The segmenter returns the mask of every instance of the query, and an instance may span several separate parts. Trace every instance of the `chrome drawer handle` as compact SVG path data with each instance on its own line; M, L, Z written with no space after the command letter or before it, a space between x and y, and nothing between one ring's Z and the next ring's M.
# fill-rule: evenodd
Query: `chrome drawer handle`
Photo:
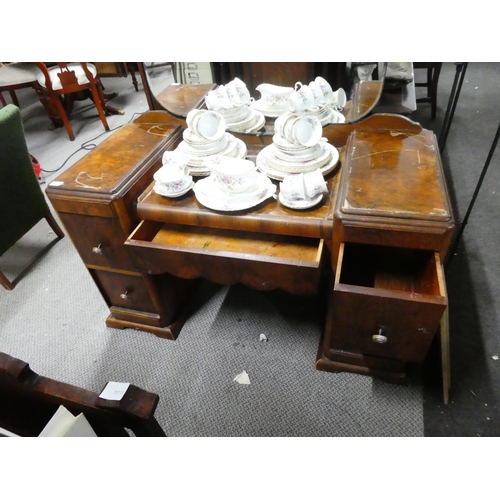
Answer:
M123 292L125 293L120 294L120 298L124 300L128 300L129 299L128 295L128 291Z
M384 329L380 328L378 334L373 335L372 338L373 342L380 344L382 344L387 343L388 339L384 334L383 336Z
M93 253L97 254L101 254L103 253L102 250L101 245L100 243L97 247L93 247L92 250Z

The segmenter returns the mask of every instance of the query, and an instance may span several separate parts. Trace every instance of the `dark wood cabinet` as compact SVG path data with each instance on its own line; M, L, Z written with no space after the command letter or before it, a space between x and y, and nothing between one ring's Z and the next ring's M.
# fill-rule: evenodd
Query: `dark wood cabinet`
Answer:
M454 229L454 221L435 136L431 131L423 130L413 132L394 129L366 131L361 128L349 136L335 210L332 265L336 272L330 291L331 306L317 363L317 368L332 371L349 370L380 375L395 381L406 381L405 362L423 362L447 305L446 289L442 266Z
M124 244L130 233L139 222L135 215L134 207L137 197L151 181L154 173L162 166L161 155L180 139L181 130L178 125L152 122L127 124L48 186L47 195L57 212L76 248L110 309L107 325L117 328L136 327L166 338L175 338L178 333L176 320L181 314L182 305L180 301L164 302L165 288L175 288L171 295L181 295L189 290L187 285L147 275L135 266L129 250Z

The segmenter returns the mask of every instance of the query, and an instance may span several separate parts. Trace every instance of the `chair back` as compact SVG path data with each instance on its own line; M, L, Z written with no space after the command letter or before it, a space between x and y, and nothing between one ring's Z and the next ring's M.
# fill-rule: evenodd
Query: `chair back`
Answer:
M8 104L0 110L0 212L0 256L39 221L43 218L49 208L35 173L27 147L19 108L12 104Z

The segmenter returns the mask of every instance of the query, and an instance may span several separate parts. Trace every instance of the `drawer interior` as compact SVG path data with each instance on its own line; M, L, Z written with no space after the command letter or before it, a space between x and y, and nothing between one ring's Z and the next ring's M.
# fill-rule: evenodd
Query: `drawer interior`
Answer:
M343 284L376 289L382 289L409 294L420 294L436 296L441 296L445 295L438 254L432 251L351 243L345 243L341 246L340 271L337 277L339 283Z
M127 244L138 245L142 242L150 247L207 255L226 256L233 258L246 260L285 263L305 267L318 267L321 259L323 240L318 239L242 231L203 227L159 223L147 221L143 221L129 239Z

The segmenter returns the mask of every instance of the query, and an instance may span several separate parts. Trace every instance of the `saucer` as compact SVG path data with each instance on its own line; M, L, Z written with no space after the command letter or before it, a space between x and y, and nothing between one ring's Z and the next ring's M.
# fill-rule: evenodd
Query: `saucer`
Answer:
M286 207L291 209L298 210L302 210L310 208L318 204L322 201L323 197L323 193L321 193L309 200L288 200L283 197L280 191L278 198L280 203Z
M226 133L229 137L228 144L226 148L218 153L217 154L224 156L241 159L247 155L247 148L244 142L230 134ZM212 152L212 154L191 156L188 155L189 159L187 164L189 171L189 175L196 176L208 176L212 170L203 164L207 158L214 155Z
M274 154L274 145L269 145L260 151L256 158L256 166L260 171L272 179L282 181L285 175L292 173L301 173L300 168L293 172L285 172L278 170L270 165L267 160L268 154ZM339 152L334 146L326 142L323 146L331 152L331 156L328 162L319 169L324 176L333 171L337 165L339 160Z
M275 194L277 187L271 182L269 178L262 174L258 174L258 181L255 185L240 193L229 193L221 189L215 181L210 177L198 181L193 188L196 198L201 204L210 209L221 211L239 211L254 207L266 199L271 197Z
M281 115L289 111L286 106L280 108L278 107L271 109L265 106L261 99L260 99L253 102L251 106L257 111L261 113L266 117L272 118L276 118Z
M153 189L158 195L170 198L176 198L182 196L192 189L195 183L192 179L183 190L173 191L167 189L163 186L161 184L155 183Z

